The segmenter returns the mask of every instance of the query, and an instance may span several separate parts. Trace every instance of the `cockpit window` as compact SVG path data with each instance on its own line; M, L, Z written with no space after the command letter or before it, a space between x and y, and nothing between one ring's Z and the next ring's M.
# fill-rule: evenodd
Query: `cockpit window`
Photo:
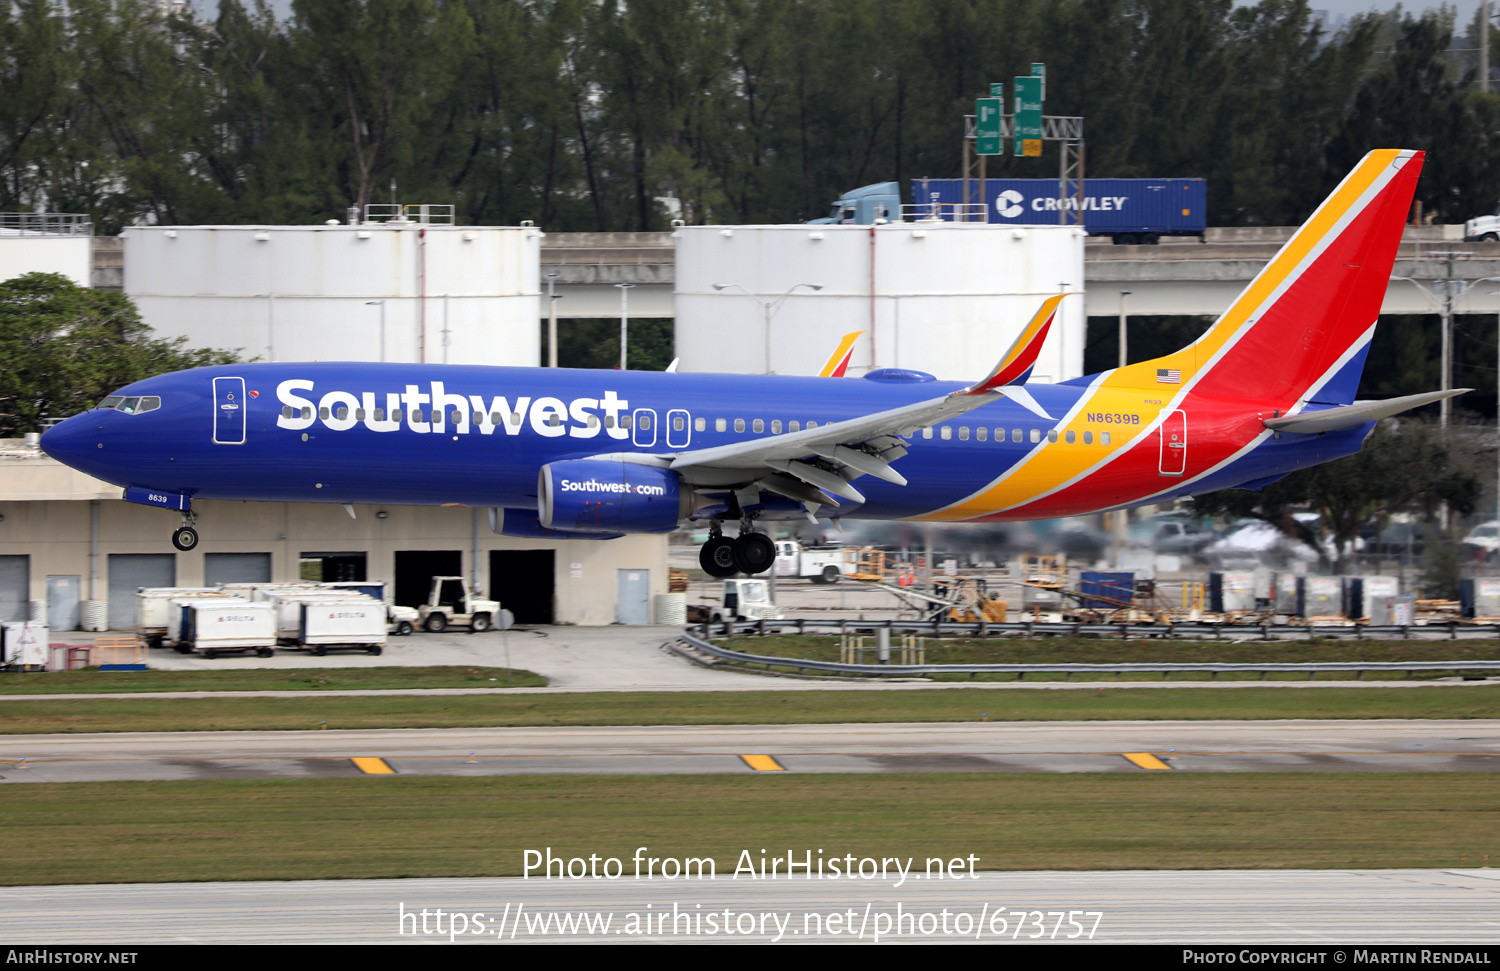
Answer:
M108 396L98 407L102 409L115 410L128 414L139 414L159 409L161 405L160 396Z

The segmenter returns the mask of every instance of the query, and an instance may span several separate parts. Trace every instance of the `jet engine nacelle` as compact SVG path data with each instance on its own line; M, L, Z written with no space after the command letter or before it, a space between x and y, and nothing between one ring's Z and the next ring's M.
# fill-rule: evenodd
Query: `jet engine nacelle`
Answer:
M672 531L689 514L693 491L683 488L678 474L662 467L607 460L584 459L555 462L542 466L538 483L539 519L543 528L594 533L662 533Z

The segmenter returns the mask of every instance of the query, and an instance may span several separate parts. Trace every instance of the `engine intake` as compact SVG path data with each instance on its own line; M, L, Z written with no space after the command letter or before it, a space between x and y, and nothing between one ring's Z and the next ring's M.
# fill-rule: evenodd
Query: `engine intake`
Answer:
M690 513L692 490L682 488L678 474L660 467L607 460L582 459L549 463L541 468L538 487L540 525L544 528L593 533L670 533Z

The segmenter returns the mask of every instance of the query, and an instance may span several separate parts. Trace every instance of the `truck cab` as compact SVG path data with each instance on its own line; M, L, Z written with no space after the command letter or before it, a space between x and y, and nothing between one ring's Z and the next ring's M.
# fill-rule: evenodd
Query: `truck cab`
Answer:
M490 630L499 612L499 602L480 598L468 590L463 577L435 575L427 602L418 609L421 626L429 632L441 632L450 626L467 626L472 633Z
M900 188L897 182L882 182L851 190L833 204L829 216L808 221L812 225L868 225L881 221L900 220L901 206Z
M1500 240L1500 206L1493 214L1479 216L1466 221L1464 225L1464 242L1492 242Z
M769 597L769 583L763 579L729 579L725 581L722 605L712 612L712 622L781 619L781 613Z

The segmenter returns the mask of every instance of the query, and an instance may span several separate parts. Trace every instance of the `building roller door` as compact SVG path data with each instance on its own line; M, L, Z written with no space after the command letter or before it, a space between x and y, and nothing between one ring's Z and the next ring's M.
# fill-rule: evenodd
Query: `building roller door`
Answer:
M170 587L176 585L175 554L108 554L108 622L111 630L133 630L135 625L136 593L140 587Z

